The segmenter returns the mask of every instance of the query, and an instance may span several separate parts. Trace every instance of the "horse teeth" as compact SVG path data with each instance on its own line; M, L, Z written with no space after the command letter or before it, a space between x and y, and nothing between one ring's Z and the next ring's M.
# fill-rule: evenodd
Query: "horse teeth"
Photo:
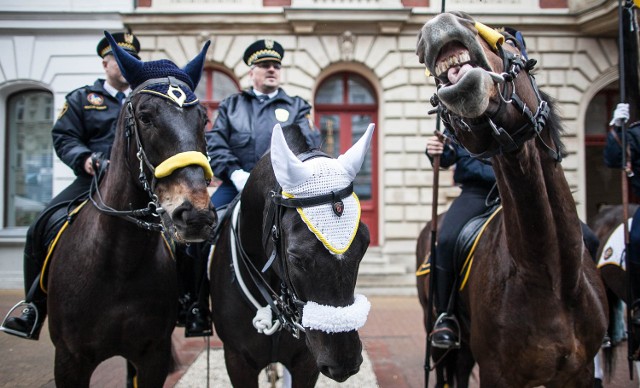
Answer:
M459 66L465 63L470 62L470 55L468 51L464 51L453 55L441 61L436 64L436 76L439 76L446 72L451 68L455 66Z

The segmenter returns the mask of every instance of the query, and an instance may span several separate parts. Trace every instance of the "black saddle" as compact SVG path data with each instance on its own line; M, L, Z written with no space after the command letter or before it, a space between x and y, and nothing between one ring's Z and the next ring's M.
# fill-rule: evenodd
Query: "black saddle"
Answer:
M464 270L467 271L463 267L468 265L467 259L476 240L478 238L481 231L491 215L498 211L500 204L496 203L487 209L487 211L469 220L465 225L458 236L456 242L454 249L454 258L455 268L459 270L457 274Z

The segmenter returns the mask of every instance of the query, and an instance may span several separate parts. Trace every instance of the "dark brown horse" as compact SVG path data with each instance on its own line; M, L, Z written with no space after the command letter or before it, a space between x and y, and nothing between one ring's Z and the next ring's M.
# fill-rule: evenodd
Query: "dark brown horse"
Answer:
M206 48L182 70L167 60L144 63L129 55L110 39L112 48L124 75L134 89L120 115L108 169L98 188L93 186L91 202L84 207L61 235L51 258L48 287L48 303L50 336L55 346L55 380L58 387L89 387L91 373L104 360L117 355L124 357L137 369L137 384L142 387L162 387L172 362L171 337L177 318L178 297L176 268L170 245L174 243L208 240L216 221L216 215L209 203L206 183L212 176L205 155L204 127L206 122L205 110L196 102L189 103L201 74Z
M309 149L299 126L290 126L282 129L277 124L273 132L270 152L261 159L254 168L242 193L240 202L228 210L231 217L222 223L222 232L211 259L210 272L213 319L216 331L223 342L227 370L233 386L246 388L257 387L259 372L273 362L281 362L291 374L293 387L313 387L320 373L340 382L357 373L362 362L362 345L356 330L365 323L370 304L363 295L354 295L359 264L370 242L368 227L360 222L360 205L353 189L353 181L363 162L373 133L373 124L351 149L335 160L318 150Z
M584 245L575 203L560 163L563 147L560 138L561 124L548 97L538 90L531 71L536 62L522 57L517 39L482 25L464 13L444 13L426 23L419 36L417 51L419 59L436 78L438 89L433 101L440 111L445 126L454 138L474 155L491 159L496 176L503 209L487 227L475 250L470 275L459 300L469 320L463 326L463 336L479 366L481 387L509 387L560 386L587 387L593 385L593 359L602 343L607 323L607 306L604 289L595 267Z

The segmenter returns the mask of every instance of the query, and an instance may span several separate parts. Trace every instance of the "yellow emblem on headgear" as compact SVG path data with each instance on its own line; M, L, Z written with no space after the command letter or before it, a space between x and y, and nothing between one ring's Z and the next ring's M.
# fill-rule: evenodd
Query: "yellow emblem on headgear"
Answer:
M128 44L133 44L134 38L134 36L132 34L126 33L125 32L124 37L125 42L130 43Z
M268 49L273 49L274 45L274 41L270 39L265 39L265 47Z

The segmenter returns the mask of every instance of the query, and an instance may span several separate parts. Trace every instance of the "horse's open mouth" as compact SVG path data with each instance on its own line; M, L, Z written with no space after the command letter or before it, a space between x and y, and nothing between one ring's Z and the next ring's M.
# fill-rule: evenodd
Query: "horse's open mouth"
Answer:
M444 86L455 85L467 72L473 68L478 67L471 59L471 55L468 49L459 42L450 42L442 48L435 64L435 76L441 81Z

